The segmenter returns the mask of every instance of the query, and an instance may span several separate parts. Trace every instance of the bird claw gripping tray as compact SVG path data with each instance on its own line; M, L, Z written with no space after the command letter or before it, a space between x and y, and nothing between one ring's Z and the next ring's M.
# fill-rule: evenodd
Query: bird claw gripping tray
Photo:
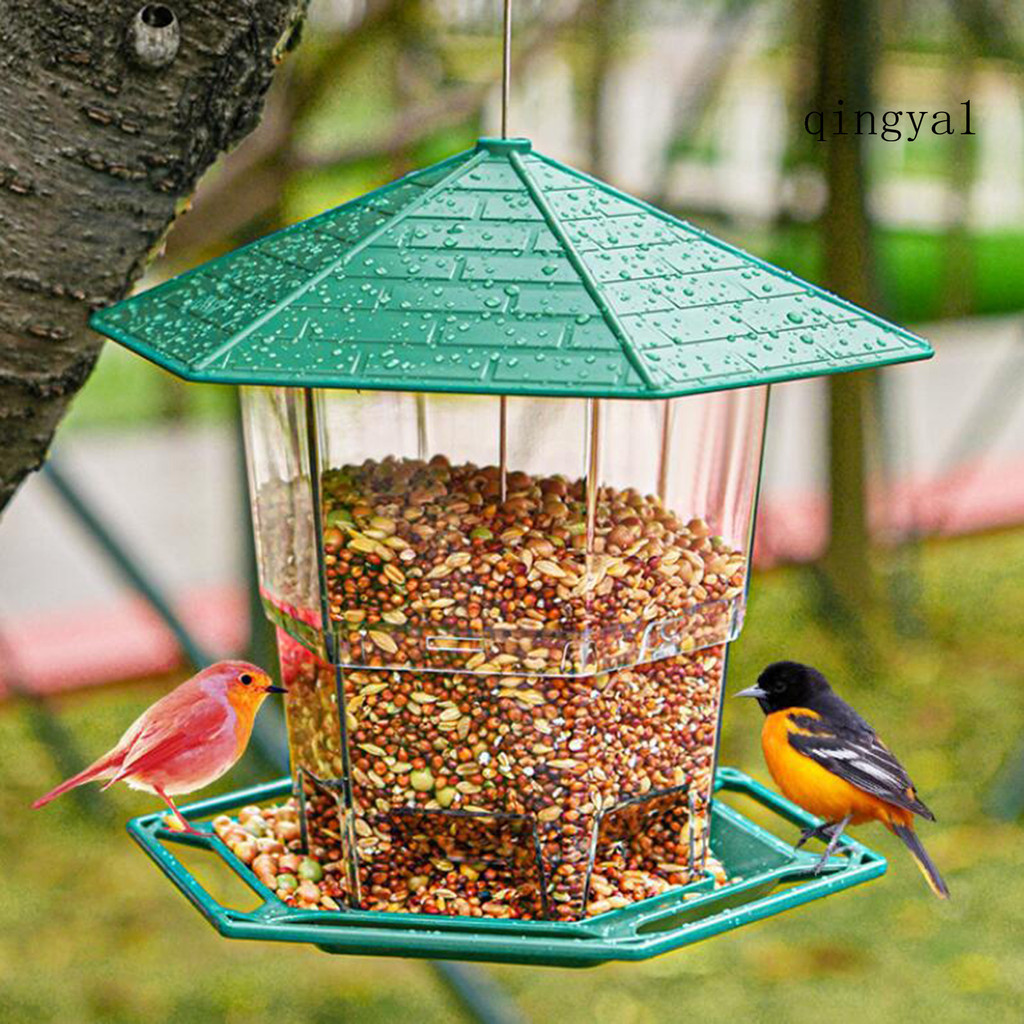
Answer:
M533 150L525 140L482 140L475 149L253 244L100 314L98 328L188 379L240 383L263 604L278 630L294 784L306 848L324 867L331 901L362 910L571 922L620 908L703 878L725 880L709 844L710 806L727 649L743 622L769 384L928 356L922 340Z

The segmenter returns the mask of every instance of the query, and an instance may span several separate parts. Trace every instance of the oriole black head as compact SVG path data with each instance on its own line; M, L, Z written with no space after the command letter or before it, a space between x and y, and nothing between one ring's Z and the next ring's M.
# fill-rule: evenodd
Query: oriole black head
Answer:
M737 696L756 698L763 711L767 714L793 707L814 708L834 695L824 675L812 667L792 661L780 661L771 664L762 671L755 686L742 690Z

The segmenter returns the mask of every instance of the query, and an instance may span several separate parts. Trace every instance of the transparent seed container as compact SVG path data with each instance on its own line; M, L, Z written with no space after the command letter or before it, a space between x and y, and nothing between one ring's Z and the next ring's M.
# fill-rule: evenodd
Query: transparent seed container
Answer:
M693 880L709 869L708 814L727 646L742 625L767 392L758 387L655 402L251 388L244 392L244 413L263 602L279 630L292 762L308 845L331 864L345 901L365 909L567 921L610 910Z

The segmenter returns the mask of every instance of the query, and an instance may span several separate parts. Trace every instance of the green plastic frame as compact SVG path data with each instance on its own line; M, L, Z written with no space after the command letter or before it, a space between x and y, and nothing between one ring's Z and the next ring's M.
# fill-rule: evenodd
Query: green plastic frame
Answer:
M796 849L717 799L712 808L712 848L734 882L714 890L710 877L631 906L577 922L527 922L342 910L335 912L292 909L279 900L221 841L174 832L163 825L163 812L130 819L127 831L217 931L227 938L311 943L331 953L481 961L565 967L592 966L612 960L645 960L879 877L887 869L886 859L851 838L841 840L845 856L832 856L819 876L812 873L820 855ZM252 912L243 912L221 905L173 853L174 843L205 849L220 857L264 902ZM725 767L716 772L716 790L745 795L784 820L803 829L820 821L736 769ZM196 803L183 809L189 819L205 819L250 804L290 795L292 782L285 779Z

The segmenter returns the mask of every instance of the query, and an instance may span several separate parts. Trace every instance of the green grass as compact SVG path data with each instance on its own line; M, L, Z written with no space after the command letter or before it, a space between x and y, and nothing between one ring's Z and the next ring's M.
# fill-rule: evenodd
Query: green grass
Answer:
M757 579L745 632L733 649L729 690L748 684L765 662L785 655L816 663L881 731L909 768L939 819L920 830L954 892L948 906L935 901L896 840L876 827L857 830L860 837L891 858L890 872L875 883L641 965L611 965L583 972L505 967L492 969L531 1021L634 1023L677 1021L807 1024L856 1020L880 1024L925 1020L951 1024L1017 1022L1024 1004L1019 938L1024 927L1024 839L1018 826L995 822L984 813L984 801L1004 759L1024 740L1024 610L1015 569L1024 559L1024 530L930 545L919 556L926 633L910 640L881 629L859 653L870 671L855 679L846 664L850 645L815 621L809 576L798 570L777 571ZM56 768L32 734L24 710L9 704L0 713L0 855L5 886L0 903L0 1019L11 1024L180 1022L268 1024L461 1020L460 1011L426 966L415 962L330 957L307 948L231 942L219 939L130 842L121 828L125 817L154 808L150 798L118 788L102 796L110 820L92 824L69 797L36 814L27 804L55 780ZM64 697L55 706L89 755L103 749L168 683L149 683ZM748 703L727 701L722 758L767 781L758 745L759 712ZM254 780L253 764L246 761L224 785L234 787Z

